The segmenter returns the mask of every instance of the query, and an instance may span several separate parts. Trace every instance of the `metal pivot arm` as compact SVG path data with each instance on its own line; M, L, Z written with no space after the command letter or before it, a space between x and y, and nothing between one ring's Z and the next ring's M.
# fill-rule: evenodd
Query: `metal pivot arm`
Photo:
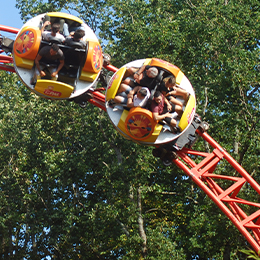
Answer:
M90 97L86 100L89 102L105 111L106 111L105 102L105 95L99 91L103 91L106 89L99 89L91 90L91 89L87 92L89 96ZM109 71L115 72L119 69L114 66L110 64L104 64L103 67L107 69Z
M214 149L211 153L201 152L190 149L183 148L182 150L176 152L178 156L172 161L180 168L206 193L234 224L247 240L258 254L260 253L260 203L246 200L241 198L242 194L242 187L246 184L260 194L260 186L225 150L205 132L203 132L200 128L196 131L201 137L211 145ZM237 175L229 175L215 174L213 173L221 160L226 160L235 170ZM198 163L194 162L189 156L203 157L203 159ZM249 216L241 207L241 206L249 212L254 212ZM225 188L222 187L223 180L225 181ZM226 184L231 182L230 187L226 187Z
M0 31L3 31L16 34L19 32L19 29L12 27L8 26L0 25Z
M17 34L19 31L19 29L7 26L1 25L0 26L0 70L3 70L11 72L15 72L15 70L13 66L5 64L7 63L12 64L13 62L13 58L5 54L1 54L4 52L11 52L12 50L12 40L9 39L1 36L1 31L4 31L10 33Z
M77 103L83 108L86 106L86 102L88 102L100 108L105 111L106 111L105 100L106 99L104 94L101 92L99 91L103 91L106 89L104 88L96 88L95 90L91 89L77 99L73 100ZM114 72L115 72L119 69L114 66L110 64L106 63L102 65L104 66L103 67L109 71ZM100 77L105 75L101 74L103 73L103 71L102 69L100 76ZM109 82L105 82L105 85L109 84L107 83Z
M97 90L89 90L88 93L90 93L90 99L88 99L88 103L89 102L105 111L106 111L105 102L105 95L100 92L99 92L98 88Z
M15 72L15 70L13 66L7 64L12 64L13 62L13 58L9 56L3 55L1 54L2 52L0 49L0 70L3 70L11 72Z

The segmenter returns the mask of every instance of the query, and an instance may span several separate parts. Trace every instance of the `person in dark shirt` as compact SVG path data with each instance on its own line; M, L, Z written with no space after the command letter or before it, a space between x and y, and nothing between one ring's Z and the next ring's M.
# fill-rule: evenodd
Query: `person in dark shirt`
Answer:
M175 99L176 96L181 96L185 102L188 99L189 95L189 93L185 90L177 86L176 82L176 78L173 76L169 76L162 81L158 89L159 90L161 91L163 95L167 97L167 99L173 103L178 104L180 103L174 103L176 102ZM180 105L182 105L181 103Z
M189 97L189 93L185 90L181 88L176 85L176 78L173 76L169 76L162 81L158 88L158 89L167 99L172 104L176 105L176 109L174 110L179 114L177 115L181 116L183 108L183 103L186 103ZM176 99L176 97L181 97L183 100L183 102L179 101L181 100Z
M83 40L83 38L85 35L85 31L81 29L77 29L73 34L67 37L66 38L64 44L73 47L79 47L83 49L87 48L86 47L86 41Z
M158 72L157 68L153 67L149 65L145 65L147 66L142 66L141 68L136 70L134 73L133 78L134 76L134 85L137 86L147 87L149 88L151 84L154 79L158 74Z
M118 93L126 92L128 94L129 91L133 88L137 86L146 87L150 90L151 90L151 84L154 80L158 74L158 72L157 68L149 65L143 65L142 67L138 69L138 68L131 67L127 69L126 73L126 77L128 77L132 76L133 80L129 78L127 78L123 80L119 88Z
M58 74L61 69L64 65L64 57L63 53L60 49L57 44L55 44L55 43L50 46L46 46L41 49L37 55L35 61L35 66L36 66L34 75L31 81L32 85L36 83L36 78L46 77L46 72L43 70L46 68L48 69L51 75L51 79L53 80L57 80L58 78ZM46 67L45 65L41 65L39 61L43 61L47 64L51 64L51 66Z

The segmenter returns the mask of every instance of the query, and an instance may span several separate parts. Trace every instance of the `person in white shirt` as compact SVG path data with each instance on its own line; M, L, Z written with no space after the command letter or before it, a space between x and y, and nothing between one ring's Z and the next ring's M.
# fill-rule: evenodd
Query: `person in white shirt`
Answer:
M150 96L150 92L148 88L144 87L137 87L132 90L134 91L130 91L128 95L127 106L128 107L135 107L139 106L141 107L145 107L147 103Z
M148 88L139 86L136 87L126 92L122 92L115 96L115 98L110 100L109 102L109 106L112 107L119 104L129 107L129 108L134 107L140 106L141 107L145 107L148 101L150 96L150 92Z
M54 39L62 43L65 41L65 37L61 34L59 33L60 29L60 24L58 23L53 23L51 26L51 31L45 31L45 27L52 23L49 22L51 21L45 21L41 30L42 34L42 39L46 41L51 41L51 39Z

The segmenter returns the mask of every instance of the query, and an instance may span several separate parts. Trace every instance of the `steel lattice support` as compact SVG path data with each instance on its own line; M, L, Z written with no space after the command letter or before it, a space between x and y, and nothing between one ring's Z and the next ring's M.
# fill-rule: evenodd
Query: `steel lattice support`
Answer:
M187 174L215 203L219 207L238 229L252 246L256 252L260 252L260 203L249 201L239 197L239 193L244 185L247 184L253 188L260 195L260 186L226 151L214 140L205 132L197 130L198 134L215 149L210 153L200 152L185 148L177 152L179 158L173 159L173 162ZM237 176L229 175L221 175L213 173L221 160L226 160L235 170ZM220 183L222 179L225 183L233 183L228 187L222 188ZM241 208L243 207L248 209L250 206L250 212L255 211L250 216ZM203 158L199 163L195 163L190 157Z

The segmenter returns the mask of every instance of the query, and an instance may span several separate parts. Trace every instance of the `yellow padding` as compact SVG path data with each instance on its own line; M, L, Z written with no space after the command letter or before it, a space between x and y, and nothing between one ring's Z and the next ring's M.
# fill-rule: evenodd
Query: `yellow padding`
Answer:
M93 82L94 82L94 81L96 78L98 74L99 73L92 73L84 71L82 71L80 76L79 79L84 81Z
M129 134L126 132L125 125L125 121L129 113L129 111L127 110L123 110L123 112L117 126L118 126L119 129L127 135Z
M183 131L189 124L193 118L195 113L195 97L192 95L190 95L189 99L186 106L181 118L178 126L181 131Z
M27 69L32 69L32 68L34 64L34 60L31 60L19 57L15 55L14 56L15 60L15 64L17 67L21 67Z
M159 124L157 124L154 128L154 130L151 136L148 138L142 141L144 141L148 143L155 142L161 131L163 127L163 125Z
M180 85L182 80L184 76L184 73L181 71L179 71L176 77L176 82L179 86Z
M97 73L101 70L103 62L103 58L102 51L101 47L99 43L95 41L88 41L88 48L87 57L84 66L82 70L84 71Z
M39 81L38 79L34 89L38 92L50 98L51 99L60 99L69 98L72 93L74 89L72 86L62 82L50 80L40 79Z
M128 135L133 139L139 141L145 141L153 135L154 129L158 122L153 119L153 117L152 112L146 109L139 107L133 107L135 108L131 108L129 113L126 119L125 120L125 128Z
M115 97L121 83L127 69L126 67L123 67L119 69L112 77L107 88L106 95L106 101L114 98Z
M22 30L17 37L14 43L13 49L15 57L16 56L32 60L36 60L35 59L39 50L40 45L41 41L41 32L38 28L27 26L22 29Z
M152 60L151 58L147 58L143 64L144 65L150 65L150 64Z
M157 122L153 120L151 112L145 109L138 107L130 109L130 113L128 110L124 110L117 126L128 138L126 139L131 139L134 141L141 141L144 143L154 143L158 137L161 131L163 126L161 124L157 124ZM140 112L139 116L141 119L145 119L147 113L149 120L150 118L151 126L151 130L149 134L147 130L147 132L145 136L141 136L146 133L141 133L140 130L145 132L145 129L142 129L142 123L144 123L139 120L140 121L135 122L136 129L132 129L132 130L128 127L129 125L127 121L125 121L130 119L131 115L135 115L139 113L137 112ZM135 118L138 118L138 114L137 117Z

